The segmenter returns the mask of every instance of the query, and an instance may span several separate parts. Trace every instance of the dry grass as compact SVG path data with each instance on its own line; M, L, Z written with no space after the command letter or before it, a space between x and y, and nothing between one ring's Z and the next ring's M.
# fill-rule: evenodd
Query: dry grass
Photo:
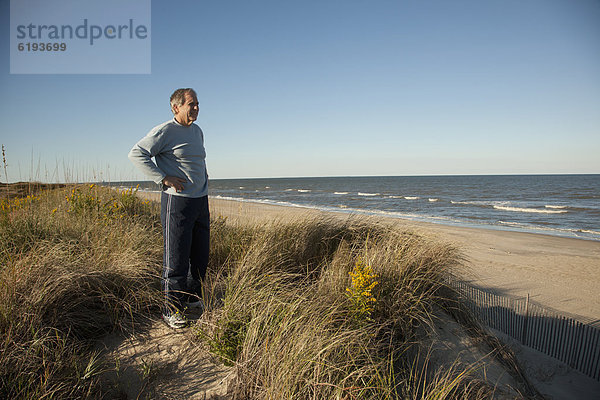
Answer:
M440 307L452 307L454 314L461 312L445 283L461 259L455 249L414 234L356 219L346 221L321 219L242 225L219 218L213 225L213 240L217 263L211 267L207 298L212 301L210 310L196 326L198 336L224 363L236 366L238 373L237 385L232 394L236 399L406 399L489 398L494 391L491 386L474 378L473 368L461 368L455 363L430 371L427 359L417 361L425 352L419 332L431 332L434 318L433 312ZM352 288L358 281L363 289L362 293Z
M103 188L83 186L40 191L23 198L3 199L0 217L0 398L36 399L41 398L83 398L96 396L96 378L101 368L97 355L91 351L95 341L106 332L132 330L138 322L155 311L159 296L157 275L160 267L160 231L157 223L156 210L136 199L133 192L121 194ZM102 209L78 210L72 201L76 190L88 200L96 199L101 205L116 200L118 210L107 216Z
M494 389L474 378L472 369L454 363L437 369L429 368L423 336L432 330L435 310L442 307L467 320L445 282L461 259L455 249L420 236L360 220L305 220L243 225L218 217L212 219L211 262L205 288L208 310L193 328L201 346L207 345L221 360L237 369L237 382L230 392L233 399L405 399L489 398ZM141 328L147 317L159 315L162 246L157 205L140 201L133 190L123 193L93 186L71 186L26 193L2 201L0 213L0 398L23 399L54 398L100 398L105 394L98 378L107 367L93 346L104 334L117 331L127 333Z

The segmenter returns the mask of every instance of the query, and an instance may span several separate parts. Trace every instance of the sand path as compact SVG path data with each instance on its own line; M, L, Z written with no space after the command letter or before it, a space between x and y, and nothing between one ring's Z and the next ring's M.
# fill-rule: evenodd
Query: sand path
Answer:
M105 389L113 398L178 400L182 399L195 400L223 400L232 398L228 393L228 387L235 376L235 368L225 366L204 350L194 338L194 328L190 327L176 330L170 328L160 320L156 320L137 334L126 336L116 334L105 337L98 350L103 353L105 362L111 367L102 375ZM190 320L199 318L198 314Z

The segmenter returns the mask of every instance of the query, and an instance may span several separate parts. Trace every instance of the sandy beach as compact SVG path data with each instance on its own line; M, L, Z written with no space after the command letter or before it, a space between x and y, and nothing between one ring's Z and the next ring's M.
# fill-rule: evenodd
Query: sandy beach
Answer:
M600 323L600 300L598 295L600 288L600 242L537 234L443 225L392 218L378 217L369 217L378 222L383 222L418 232L454 245L461 251L465 258L464 269L458 274L475 286L492 290L497 293L523 298L529 294L531 299L543 305L567 313L582 317L586 323ZM327 212L306 208L270 205L210 198L211 213L213 217L218 215L242 221L262 221L306 217L322 217L349 218L351 214ZM154 200L160 199L157 193L139 192L139 194Z

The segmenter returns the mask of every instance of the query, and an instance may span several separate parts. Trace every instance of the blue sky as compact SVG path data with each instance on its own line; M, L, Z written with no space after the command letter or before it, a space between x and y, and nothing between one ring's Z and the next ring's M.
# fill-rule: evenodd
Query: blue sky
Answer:
M176 87L194 87L198 92L201 111L197 122L205 132L208 170L211 178L305 176L571 173L600 173L600 0L353 1L152 1L152 74L143 75L10 75L9 70L9 0L1 0L2 36L0 74L0 142L6 146L9 180L112 180L143 179L126 158L130 147L154 126L171 118L167 99Z

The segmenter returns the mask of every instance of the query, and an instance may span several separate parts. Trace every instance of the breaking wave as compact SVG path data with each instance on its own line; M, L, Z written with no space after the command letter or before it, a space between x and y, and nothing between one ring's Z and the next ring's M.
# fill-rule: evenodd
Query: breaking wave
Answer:
M533 208L528 208L514 207L494 205L493 208L499 210L515 212L531 213L552 214L560 214L567 213L567 210L553 210Z

